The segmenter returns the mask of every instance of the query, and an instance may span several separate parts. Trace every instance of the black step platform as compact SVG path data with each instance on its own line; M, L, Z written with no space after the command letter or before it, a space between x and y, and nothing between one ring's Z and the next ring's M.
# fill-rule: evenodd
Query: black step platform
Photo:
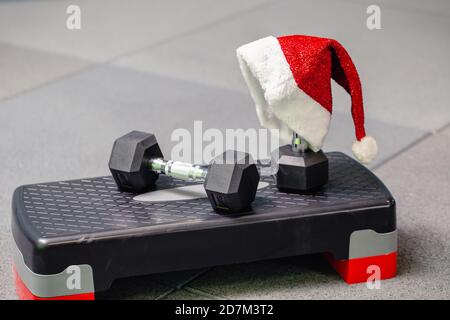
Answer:
M320 191L307 195L281 193L277 189L272 177L262 177L265 186L259 189L251 211L239 214L221 215L214 212L206 198L158 202L145 202L133 200L134 194L119 191L111 176L20 186L14 193L12 228L16 249L14 260L17 290L20 298L94 298L94 292L107 290L115 279L139 275L245 262L311 253L327 253L334 266L348 283L362 282L367 276L361 268L374 263L380 266L383 279L395 276L396 228L395 201L380 180L366 168L342 153L328 153L330 172L329 183ZM189 183L160 176L157 189L172 189L188 185Z

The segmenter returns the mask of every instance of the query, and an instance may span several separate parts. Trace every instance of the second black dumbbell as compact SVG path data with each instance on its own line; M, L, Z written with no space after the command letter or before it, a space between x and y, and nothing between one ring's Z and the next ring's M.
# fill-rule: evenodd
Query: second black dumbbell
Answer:
M109 168L116 183L121 190L139 193L149 190L154 187L159 174L163 174L183 180L192 181L202 181L209 200L214 210L221 212L240 212L248 209L255 196L260 178L258 170L251 156L247 153L229 150L214 159L208 167L204 167L188 163L162 159L163 155L153 134L137 131L133 131L117 139L114 143L109 163Z

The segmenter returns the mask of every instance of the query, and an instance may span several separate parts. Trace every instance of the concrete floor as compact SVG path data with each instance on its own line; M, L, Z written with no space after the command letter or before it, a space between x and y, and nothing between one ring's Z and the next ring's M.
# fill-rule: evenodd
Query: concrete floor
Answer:
M275 1L252 0L248 1L134 1L127 4L116 0L76 1L82 9L82 30L70 31L65 28L66 7L74 1L25 1L0 1L0 177L0 299L16 299L11 278L10 245L10 202L14 188L22 184L108 174L107 164L112 138L133 129L157 132L165 153L171 148L170 133L176 128L192 128L194 120L203 120L204 126L222 129L258 127L258 121L237 64L234 51L240 45L271 34L311 34L339 39L350 52L360 72L365 98L367 130L379 139L380 155L371 167L390 189L397 201L399 237L399 275L394 279L383 282L380 290L368 290L364 284L347 286L319 256L297 257L245 264L119 280L110 291L98 296L102 298L147 299L258 298L299 299L383 299L450 299L450 152L448 147L450 136L450 68L447 61L450 48L450 5L449 1L377 1L381 8L382 30L366 29L366 8L373 1ZM349 154L353 137L349 98L343 90L334 85L334 117L325 149L343 151Z

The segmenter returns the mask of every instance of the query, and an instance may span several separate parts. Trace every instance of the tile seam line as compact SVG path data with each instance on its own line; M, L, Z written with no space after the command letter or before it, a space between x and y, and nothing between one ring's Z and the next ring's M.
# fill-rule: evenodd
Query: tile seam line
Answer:
M172 295L171 294L176 292L178 290L175 288L170 288L155 298L154 300L161 300L168 296Z
M376 165L370 170L374 171L380 168L384 165L393 160L402 154L411 149L416 145L420 143L437 134L441 134L446 128L450 127L450 123L447 123L436 130L427 132L421 137L415 140L392 155Z
M189 283L195 280L205 274L209 272L214 267L211 267L204 270L198 272L184 280L180 280L179 282L169 283L166 281L155 278L153 281L158 284L170 287L175 290L181 289Z
M428 131L424 133L421 137L413 141L393 154L382 161L373 167L372 166L371 171L374 171L380 168L384 165L393 160L402 154L411 149L417 144L427 139L432 136L433 136L433 133Z
M278 0L269 0L241 11L233 13L219 19L194 28L181 33L175 34L164 39L159 40L154 43L117 55L105 61L104 64L110 64L120 59L151 49L155 48L159 46L167 44L179 39L201 32L207 28L222 24L236 19L247 14L252 13L267 7L275 4Z
M441 134L447 129L450 128L450 122L448 122L448 123L444 125L438 129L437 128L436 133Z
M199 295L203 297L204 297L217 300L230 300L228 299L217 295L192 287L187 286L181 289L191 293Z
M63 75L29 88L15 93L9 96L0 99L0 103L6 102L13 99L18 97L21 95L26 94L30 92L36 91L50 85L66 79L69 79L76 76L95 69L103 65L104 64L97 64L93 63L95 64L82 68L81 68L75 71L67 73Z
M185 280L180 282L176 287L178 288L176 289L182 289L190 283L201 277L209 272L215 268L213 267L209 267L211 268L208 268L199 272Z
M201 297L206 298L213 300L225 300L225 299L204 292L200 290L194 289L188 287L186 288L180 289L174 288L171 290L169 290L154 300L161 300L171 296L173 294L184 291Z
M92 63L85 67L44 82L35 86L18 92L9 96L0 99L0 103L11 100L23 94L35 91L62 80L68 79L103 66L110 65L120 59L139 53L143 51L152 49L162 45L164 45L187 36L200 32L209 27L233 20L247 14L260 10L276 3L276 0L270 0L242 11L234 13L212 22L207 23L201 26L173 35L149 45L120 54L100 62L91 61ZM75 59L81 60L79 57L64 55L65 57ZM54 54L59 54L46 51L42 50L43 53ZM6 42L1 42L3 43L16 46L14 44ZM90 60L86 60L89 64Z

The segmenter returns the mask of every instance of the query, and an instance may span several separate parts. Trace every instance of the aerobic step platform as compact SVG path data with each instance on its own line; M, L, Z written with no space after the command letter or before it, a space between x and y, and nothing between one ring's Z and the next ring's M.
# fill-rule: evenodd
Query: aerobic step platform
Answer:
M139 275L239 263L304 254L323 253L347 283L365 282L370 275L369 266L378 265L383 280L396 275L397 234L396 227L395 201L380 180L363 166L342 153L328 153L330 172L329 182L322 190L309 195L279 193L271 176L263 177L250 212L231 215L220 215L213 211L202 190L203 186L159 176L157 191L139 195L118 191L111 176L22 186L14 192L12 230L15 242L14 271L18 296L23 299L95 299L95 292L107 290L115 279Z

